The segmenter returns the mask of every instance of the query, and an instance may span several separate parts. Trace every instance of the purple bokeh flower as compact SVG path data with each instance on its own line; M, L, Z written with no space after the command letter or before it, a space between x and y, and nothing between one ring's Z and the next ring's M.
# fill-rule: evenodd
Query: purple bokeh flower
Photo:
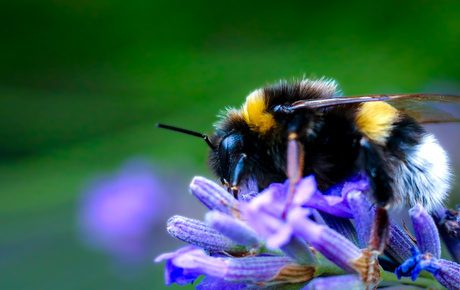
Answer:
M158 222L167 202L163 187L146 161L135 159L127 162L118 173L108 176L102 177L92 183L86 190L79 204L77 220L81 237L87 245L95 249L108 253L119 263L138 263L145 260L146 256L151 255L155 244L155 236L154 227Z

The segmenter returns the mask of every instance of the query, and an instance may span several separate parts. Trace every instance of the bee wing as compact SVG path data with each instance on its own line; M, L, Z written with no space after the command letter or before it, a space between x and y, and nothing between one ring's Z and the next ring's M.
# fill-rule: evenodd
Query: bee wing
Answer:
M452 95L420 94L405 94L401 95L373 95L363 96L339 97L327 99L307 100L298 101L292 104L291 109L306 108L322 108L347 104L368 102L383 101L387 102L402 112L414 118L420 123L458 122L460 122L460 119L455 117L439 108L434 107L432 103L444 103L460 105L460 96Z

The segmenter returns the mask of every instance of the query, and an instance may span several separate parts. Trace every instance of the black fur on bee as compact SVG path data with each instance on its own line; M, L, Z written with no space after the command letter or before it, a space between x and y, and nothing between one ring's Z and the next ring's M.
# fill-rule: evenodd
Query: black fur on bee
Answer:
M303 177L314 173L319 189L323 191L359 172L363 172L370 178L374 201L382 207L390 203L405 204L421 203L426 206L439 204L449 188L450 176L447 156L433 137L413 118L400 112L385 102L359 102L316 108L304 107L296 108L295 103L337 98L335 83L330 81L307 81L291 84L283 83L256 91L249 95L241 110L229 109L223 118L216 126L217 130L211 138L211 142L218 145L210 152L209 163L215 174L220 177L222 182L232 188L236 188L251 179L256 180L260 191L273 182L284 182L287 178L287 147L289 136L294 133L303 151L301 163ZM421 156L420 149L427 146L436 151L441 158L438 163L432 158ZM434 192L431 182L441 184L444 191L435 198L426 197ZM440 167L442 172L436 173L428 172L435 166Z
M204 138L211 148L208 160L210 167L223 184L236 195L243 184L256 182L259 191L276 182L291 181L291 187L303 176L314 175L319 189L323 191L357 173L363 173L368 176L372 188L371 197L380 206L422 204L429 212L441 205L449 190L452 176L447 155L433 135L428 133L420 124L434 122L458 122L459 120L443 112L426 110L425 101L435 102L460 103L460 98L456 96L421 94L397 95L379 95L340 97L334 80L307 80L290 83L283 82L251 92L240 109L228 108L216 126L216 131L209 139L206 135L165 125L158 126ZM414 103L421 105L419 110Z

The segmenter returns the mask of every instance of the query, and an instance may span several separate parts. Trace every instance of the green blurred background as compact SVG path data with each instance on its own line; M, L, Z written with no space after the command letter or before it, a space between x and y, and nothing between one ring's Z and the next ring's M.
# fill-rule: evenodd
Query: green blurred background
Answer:
M53 0L2 1L0 8L0 279L0 289L164 289L163 265L149 265L136 279L125 279L112 270L106 255L86 249L78 240L75 228L76 203L84 185L95 175L116 170L127 159L137 155L147 156L161 173L176 176L183 188L183 198L196 210L191 212L192 217L201 218L205 209L187 193L187 184L194 175L211 176L205 162L208 147L200 139L156 129L154 123L159 122L210 133L218 112L227 106L238 106L250 91L278 80L306 76L336 78L345 95L423 92L460 93L460 1L397 1L353 2L347 1L219 2L206 0L174 2L164 1ZM453 158L454 167L459 168L460 125L431 126ZM460 191L455 185L450 204L460 203ZM174 245L160 250L174 250Z

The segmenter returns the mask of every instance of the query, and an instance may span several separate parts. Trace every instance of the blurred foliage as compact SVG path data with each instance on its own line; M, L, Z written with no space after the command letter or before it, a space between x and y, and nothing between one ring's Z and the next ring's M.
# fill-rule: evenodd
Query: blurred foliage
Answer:
M218 111L228 106L238 106L251 90L279 80L313 76L337 79L345 95L377 93L407 93L425 90L430 83L443 81L458 84L460 80L460 63L458 59L460 48L460 3L456 1L381 1L377 2L321 1L254 2L240 1L221 3L207 0L174 2L160 1L54 0L19 0L0 2L2 42L0 49L0 210L0 289L156 289L163 286L162 265L153 265L143 279L122 282L108 269L105 257L90 252L80 246L74 236L74 216L75 202L83 183L96 173L116 168L125 158L140 154L148 156L166 171L181 170L185 198L189 198L186 183L194 175L210 175L205 164L207 148L201 140L156 129L155 122L161 122L210 133ZM451 202L460 202L457 188ZM459 156L452 151L456 167ZM191 204L199 206L192 198Z

